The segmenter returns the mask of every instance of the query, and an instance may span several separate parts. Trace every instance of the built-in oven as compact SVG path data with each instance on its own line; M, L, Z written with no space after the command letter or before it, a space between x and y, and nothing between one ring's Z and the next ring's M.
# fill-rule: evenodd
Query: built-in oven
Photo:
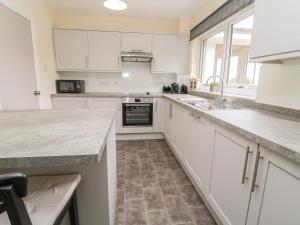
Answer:
M122 123L123 127L152 127L153 125L153 98L123 98L122 105Z

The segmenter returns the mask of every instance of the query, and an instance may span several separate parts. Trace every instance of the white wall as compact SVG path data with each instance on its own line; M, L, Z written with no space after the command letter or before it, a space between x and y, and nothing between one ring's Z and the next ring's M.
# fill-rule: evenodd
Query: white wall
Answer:
M170 85L171 83L176 81L177 77L176 75L160 74L152 74L150 71L150 63L123 63L122 73L93 73L71 72L64 72L60 73L62 79L82 79L86 81L86 91L89 92L139 92L143 93L148 92L157 93L162 92L163 85Z
M57 76L55 69L54 55L53 51L52 38L52 33L53 13L51 8L45 1L37 0L0 0L0 3L2 3L9 8L15 11L30 20L31 20L32 25L34 52L35 54L36 68L38 87L41 92L40 100L40 104L41 108L51 108L51 101L50 94L55 93L55 84L54 80L58 77Z
M150 19L140 18L121 16L101 16L103 15L95 16L88 16L73 14L55 14L55 22L54 26L57 28L78 29L100 30L113 31L143 32L166 33L178 33L178 20L154 19Z

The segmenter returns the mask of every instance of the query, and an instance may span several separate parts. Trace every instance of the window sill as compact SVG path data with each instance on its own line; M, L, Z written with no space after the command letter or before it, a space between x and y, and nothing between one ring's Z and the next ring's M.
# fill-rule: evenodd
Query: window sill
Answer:
M220 92L210 92L208 87L206 87L206 91L202 86L201 89L197 90L189 91L189 93L193 94L193 93L197 94L202 94L208 97L216 97L220 96ZM255 100L255 96L252 96L240 94L234 94L226 92L226 89L224 89L224 93L223 96L225 97L236 98L250 100Z

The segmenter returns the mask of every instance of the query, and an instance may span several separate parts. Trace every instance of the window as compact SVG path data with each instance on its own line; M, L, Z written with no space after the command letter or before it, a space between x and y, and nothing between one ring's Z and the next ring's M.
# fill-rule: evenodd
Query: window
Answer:
M240 87L250 88L254 90L254 92L250 92L255 94L255 88L257 86L260 70L262 64L252 63L250 61L250 51L254 19L253 10L253 6L252 6L240 12L221 23L215 28L209 30L201 36L202 40L201 65L201 78L202 84L206 84L208 77L218 75L224 77L225 86L232 91L234 87L241 89L234 92L244 91ZM223 31L220 31L220 27L222 27ZM213 81L217 79L212 79Z
M232 85L257 85L258 78L260 67L262 65L251 63L249 63L249 57L253 26L254 18L253 14L252 15L236 23L231 26L231 32L232 30L231 36L230 55L228 76L227 80L227 84Z
M225 33L226 32L222 31L204 40L204 57L203 66L202 83L205 83L208 78L213 75L221 75L223 59L224 51L224 39Z

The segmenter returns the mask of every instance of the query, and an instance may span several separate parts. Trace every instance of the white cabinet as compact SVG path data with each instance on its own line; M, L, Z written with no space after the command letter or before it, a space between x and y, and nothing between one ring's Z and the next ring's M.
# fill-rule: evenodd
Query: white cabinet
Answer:
M186 123L186 137L187 137L185 149L184 156L185 163L188 170L193 177L199 187L204 194L206 194L208 189L210 179L210 175L212 152L213 134L210 121L194 113L189 113Z
M163 107L163 100L160 98L156 98L154 99L153 108L153 132L162 132L162 125Z
M64 30L56 29L53 34L54 44L56 63L56 67L57 71L88 71L88 51L87 32L78 30Z
M189 39L190 38L186 37L179 36L178 38L177 57L177 64L176 62L177 68L177 74L182 75L188 75L189 73Z
M211 205L224 225L240 225L246 223L248 207L250 198L251 189L252 173L254 166L255 158L258 146L254 143L247 140L226 130L216 127L215 129L213 154L210 183L208 196L208 200Z
M121 70L120 56L121 48L120 33L116 32L108 32L92 31L88 31L89 54L89 65L90 71L111 72L117 72Z
M300 216L299 212L300 204L300 167L293 162L280 156L277 154L260 146L260 150L263 158L257 166L259 172L255 183L256 187L252 194L249 211L249 216L247 225L280 225L285 224L292 225L296 225L300 224Z
M165 99L164 98L163 122L163 130L166 137L169 141L171 141L172 131L173 131L172 127L173 123L172 118L173 108L173 104L169 101Z
M179 106L175 104L173 104L172 119L171 129L172 129L171 136L171 140L172 140L174 149L179 157L179 158L183 159L183 155L185 148L186 127L186 122L187 112L184 108Z
M262 62L295 57L300 57L300 30L296 27L300 22L300 15L299 10L300 4L298 0L255 0L255 15L254 30L251 48L251 58L258 62Z
M190 42L190 59L191 75L194 77L199 77L200 73L200 61L201 43L201 39L202 38L198 37L196 38Z
M86 98L84 97L53 97L52 100L52 106L54 110L69 109L86 109Z
M122 51L126 51L127 52L131 51L135 51L152 52L152 34L134 33L122 33L121 36Z
M177 36L175 35L164 35L154 34L153 37L153 52L154 58L152 62L152 72L155 73L168 73L172 74L176 73L176 69L177 47Z

